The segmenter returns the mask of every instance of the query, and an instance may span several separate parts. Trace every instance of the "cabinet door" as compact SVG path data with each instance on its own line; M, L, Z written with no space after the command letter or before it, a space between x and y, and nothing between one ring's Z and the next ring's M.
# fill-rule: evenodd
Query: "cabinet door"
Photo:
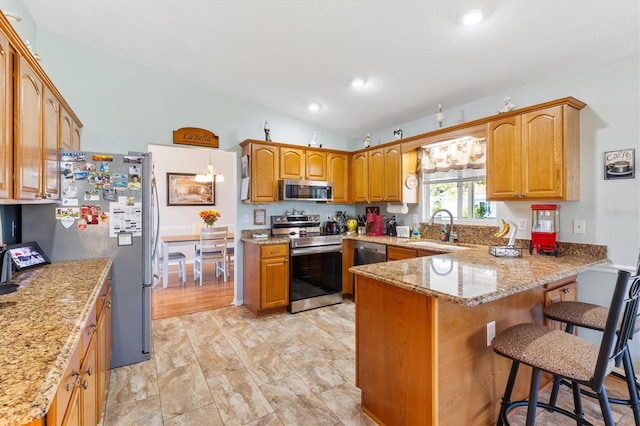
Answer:
M522 191L526 198L551 199L563 199L563 184L565 177L563 173L563 138L562 105L541 110L522 114Z
M78 406L79 394L79 387L81 376L81 346L79 343L73 352L63 375L54 400L47 414L47 422L55 425L64 424L65 413L72 409L74 405ZM78 413L69 416L72 420L70 424L80 424L79 417L79 407L77 407Z
M315 180L326 181L327 179L326 153L320 151L306 150L306 168L305 173L306 179Z
M289 266L287 257L275 257L261 260L261 308L266 309L279 307L287 305L289 300L288 292L289 284Z
M345 154L329 153L327 156L327 180L333 184L333 203L346 203L350 202L349 197L349 155Z
M280 153L280 179L303 179L305 171L305 151L302 149L280 147L279 151Z
M8 39L2 34L0 34L0 198L12 198L13 194L13 123L12 119L13 103L13 84Z
M369 186L369 202L378 202L384 200L384 181L385 177L384 160L384 152L382 148L378 148L368 152L368 164Z
M80 391L76 390L73 394L68 407L67 414L64 419L60 424L63 426L80 426L86 424L83 422L81 410Z
M393 246L387 246L387 261L400 260L404 259L408 259L417 257L417 252L415 249L411 249Z
M519 115L488 123L487 160L486 168L487 178L487 198L491 200L512 200L521 198L521 176L522 172L521 165L521 123Z
M544 306L548 306L553 303L564 301L577 301L577 282L572 282L562 286L545 292L544 299ZM545 325L555 329L564 330L564 324L556 321L549 320L545 318Z
M106 300L98 321L98 345L97 349L98 359L98 371L97 384L98 388L97 397L97 402L100 408L104 398L107 376L110 364L111 352L111 323L112 319L111 298L110 290L106 296Z
M251 156L250 160L251 174L250 178L251 192L251 202L273 202L277 201L277 185L279 173L278 160L278 148L273 146L259 145L251 145Z
M80 150L81 148L81 127L79 126L74 122L73 128L72 149L75 150Z
M353 155L352 160L352 190L353 202L367 202L369 198L368 159L368 152L361 152Z
M74 125L73 120L69 113L63 107L61 111L60 122L60 148L64 150L75 150L73 143L73 129Z
M17 71L17 106L15 110L17 121L15 131L15 182L14 191L16 199L39 199L43 197L42 178L43 151L42 146L42 128L41 124L43 91L42 83L24 59L19 56Z
M384 201L390 202L397 201L402 201L402 157L400 145L399 144L384 148L384 163L382 176L384 180Z
M98 384L97 359L97 341L94 335L91 341L86 354L82 369L82 379L80 385L80 404L82 408L82 424L87 425L98 425L98 402L97 397L98 393L97 382Z
M44 137L43 146L44 150L43 157L44 162L42 167L43 171L43 185L46 198L55 199L59 199L59 157L58 152L60 140L60 104L57 98L45 87L44 90L44 98L43 133Z

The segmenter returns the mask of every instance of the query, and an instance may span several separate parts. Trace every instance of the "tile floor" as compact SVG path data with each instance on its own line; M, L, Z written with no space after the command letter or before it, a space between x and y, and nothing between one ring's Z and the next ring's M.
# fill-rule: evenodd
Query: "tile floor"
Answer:
M244 307L229 307L153 321L153 355L150 361L111 370L106 408L102 426L129 425L369 425L376 424L360 409L360 391L355 387L354 336L354 306L351 301L341 304L291 315L284 314L256 320ZM572 425L576 423L540 409L535 423L541 425ZM631 408L613 405L616 423L620 426L634 424ZM597 402L584 397L586 419L602 425ZM519 408L509 417L514 425L524 424L524 410ZM571 391L562 390L560 400L572 407ZM618 388L625 388L624 382L612 384ZM541 400L547 400L549 394L542 391Z

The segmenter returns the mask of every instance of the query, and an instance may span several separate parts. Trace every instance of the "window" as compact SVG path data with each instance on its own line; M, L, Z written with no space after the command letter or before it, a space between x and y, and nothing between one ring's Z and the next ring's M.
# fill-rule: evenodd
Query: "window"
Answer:
M456 220L477 221L496 218L496 203L486 200L486 180L483 175L470 178L458 178L446 180L430 181L428 174L423 174L422 178L421 199L425 201L422 204L422 214L423 220L428 220L435 211L442 208L449 210Z

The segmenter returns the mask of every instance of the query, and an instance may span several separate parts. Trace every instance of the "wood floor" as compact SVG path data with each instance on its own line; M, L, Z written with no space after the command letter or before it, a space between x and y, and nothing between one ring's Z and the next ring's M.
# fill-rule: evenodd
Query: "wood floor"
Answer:
M222 276L216 277L214 264L204 264L203 285L199 286L197 281L193 280L193 272L192 265L187 264L187 282L183 283L179 280L177 272L177 265L170 265L169 270L169 276L167 288L163 288L162 280L153 288L152 301L152 320L173 317L231 305L234 297L234 291L233 270L229 280L224 282Z

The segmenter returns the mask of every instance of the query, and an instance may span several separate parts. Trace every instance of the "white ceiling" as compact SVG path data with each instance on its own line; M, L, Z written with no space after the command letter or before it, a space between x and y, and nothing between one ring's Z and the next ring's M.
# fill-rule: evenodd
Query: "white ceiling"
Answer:
M324 128L355 137L434 113L439 103L446 109L556 76L639 53L639 0L508 0L504 1L392 0L23 0L39 27L253 102ZM488 16L485 21L474 27L463 27L456 22L460 11L471 6L481 6ZM350 87L350 80L357 75L365 75L369 85L359 90ZM323 106L319 112L311 113L306 106L315 101Z

